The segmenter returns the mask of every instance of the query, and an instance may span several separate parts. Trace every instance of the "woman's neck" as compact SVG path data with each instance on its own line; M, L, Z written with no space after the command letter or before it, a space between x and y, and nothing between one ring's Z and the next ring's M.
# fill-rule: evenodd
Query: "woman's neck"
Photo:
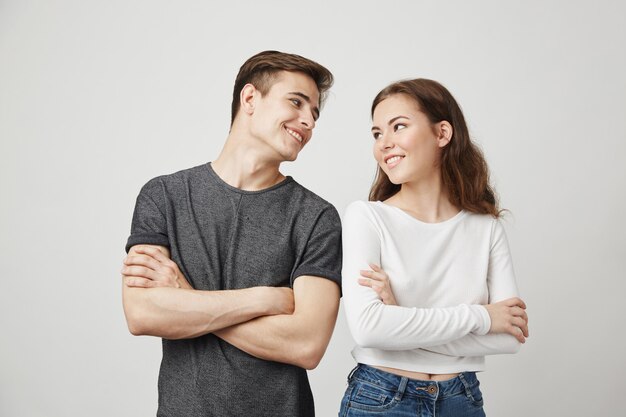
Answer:
M402 184L400 191L385 201L386 203L402 209L421 221L428 223L438 223L450 219L459 213L460 209L451 203L446 189L443 185L442 180L436 180L409 182Z

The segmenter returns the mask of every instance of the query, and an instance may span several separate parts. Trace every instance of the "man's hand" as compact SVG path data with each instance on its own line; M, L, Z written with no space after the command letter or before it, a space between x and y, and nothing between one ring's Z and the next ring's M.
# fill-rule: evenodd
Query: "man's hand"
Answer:
M166 287L176 288L193 289L180 270L177 264L169 258L169 253L164 254L165 248L150 246L139 245L134 247L134 251L124 259L124 265L121 272L124 277L124 282L126 286L143 288Z
M491 327L488 333L507 333L515 336L520 343L525 343L525 338L529 336L528 327L528 317L525 310L527 305L520 299L516 297L513 297L494 304L485 305L491 320Z
M272 306L272 310L266 315L279 315L283 314L290 315L294 313L295 306L294 293L291 288L281 287L251 287L260 291L262 297L267 297L268 303Z

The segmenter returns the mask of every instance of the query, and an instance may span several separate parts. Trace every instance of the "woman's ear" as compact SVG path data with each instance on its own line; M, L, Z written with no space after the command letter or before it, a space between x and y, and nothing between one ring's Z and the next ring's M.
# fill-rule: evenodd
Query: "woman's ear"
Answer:
M240 102L241 108L246 114L251 115L254 113L255 103L256 100L259 95L259 91L252 84L248 83L242 89L240 93Z
M444 148L452 140L453 134L453 127L449 122L444 120L439 123L438 133L438 137L437 139L439 148Z

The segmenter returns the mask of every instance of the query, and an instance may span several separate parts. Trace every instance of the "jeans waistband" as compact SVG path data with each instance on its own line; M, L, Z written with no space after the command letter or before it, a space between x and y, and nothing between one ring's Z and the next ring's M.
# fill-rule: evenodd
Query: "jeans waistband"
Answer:
M462 372L458 376L448 380L442 381L420 380L412 379L383 371L367 365L362 364L358 364L349 375L349 379L357 378L360 381L372 384L381 388L396 392L396 396L400 397L406 394L439 398L457 395L460 393L469 393L470 389L479 382L474 372Z

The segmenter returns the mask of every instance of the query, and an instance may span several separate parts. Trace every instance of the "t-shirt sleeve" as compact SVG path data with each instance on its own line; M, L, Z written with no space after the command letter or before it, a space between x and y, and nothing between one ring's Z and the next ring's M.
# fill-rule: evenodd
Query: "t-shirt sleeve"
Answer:
M331 280L341 286L341 269L342 257L341 234L341 223L339 215L334 207L329 206L320 213L311 232L305 247L304 252L295 268L291 278L292 284L295 279L304 275L315 276Z
M158 245L170 247L167 231L167 222L165 214L165 201L161 182L158 178L150 181L142 188L137 198L131 226L131 232L125 248L127 253L133 245L144 244Z

